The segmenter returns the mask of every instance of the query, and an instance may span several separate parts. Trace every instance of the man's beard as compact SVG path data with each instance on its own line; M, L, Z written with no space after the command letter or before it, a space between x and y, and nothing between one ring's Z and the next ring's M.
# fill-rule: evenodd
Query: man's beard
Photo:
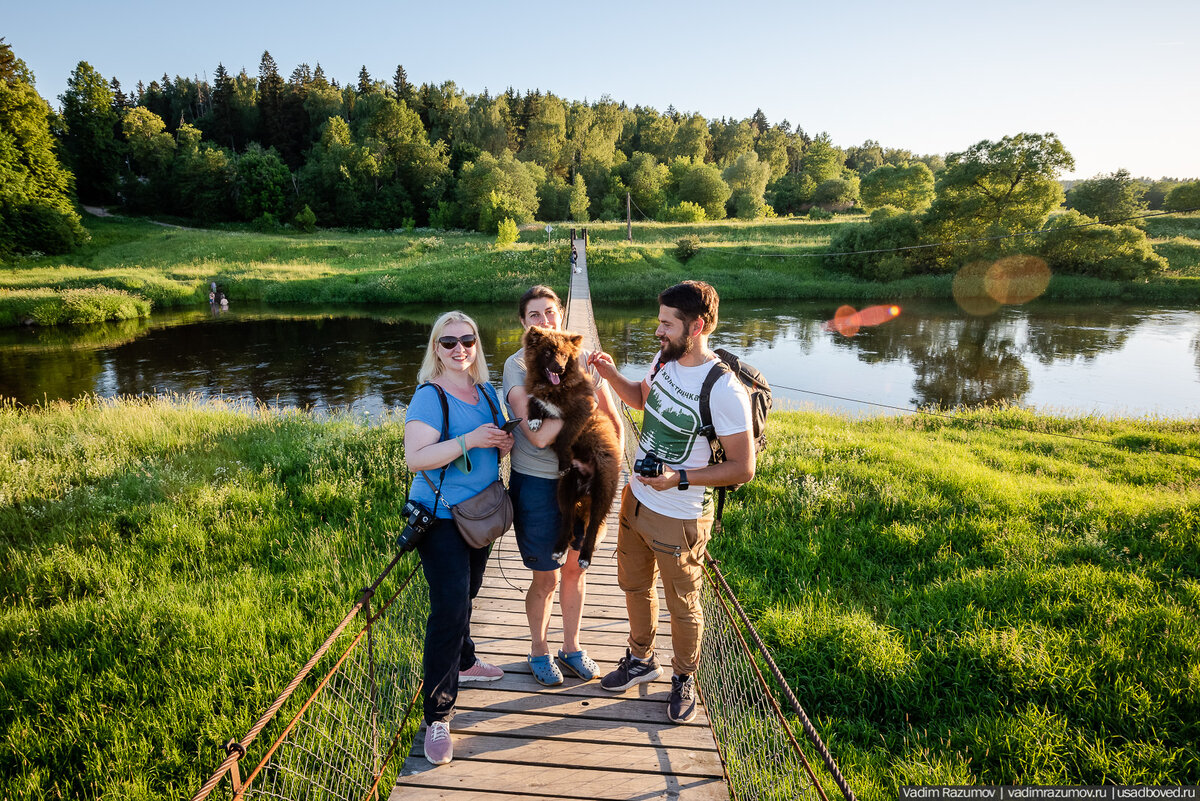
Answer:
M690 352L693 348L694 340L685 333L678 339L668 339L667 344L662 346L661 353L661 357L662 361L666 362L678 360Z

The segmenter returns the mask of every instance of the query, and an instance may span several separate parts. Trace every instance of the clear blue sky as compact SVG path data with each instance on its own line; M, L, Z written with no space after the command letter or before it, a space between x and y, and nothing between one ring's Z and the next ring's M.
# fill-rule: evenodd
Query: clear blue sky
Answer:
M1077 161L1076 178L1127 168L1136 176L1200 177L1200 2L1189 0L1135 3L1103 0L1012 0L1003 3L939 2L712 2L501 3L454 0L439 2L313 2L173 3L137 1L23 0L4 10L0 33L34 72L40 92L54 105L80 59L130 88L168 74L211 78L217 64L256 75L263 50L269 50L285 76L299 63L321 64L329 77L352 83L364 63L374 78L389 80L399 62L414 83L454 81L468 93L539 88L569 99L593 100L605 94L618 101L741 119L761 108L771 123L786 118L811 134L828 130L836 144L849 147L869 139L921 153L945 153L1021 131L1057 133Z

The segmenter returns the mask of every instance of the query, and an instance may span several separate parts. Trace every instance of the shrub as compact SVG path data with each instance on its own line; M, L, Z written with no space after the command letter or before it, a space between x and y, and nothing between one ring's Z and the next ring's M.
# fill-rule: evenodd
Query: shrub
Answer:
M873 210L870 215L870 222L875 223L903 214L904 210L896 206L890 205L885 205Z
M6 252L29 254L36 253L63 254L88 241L91 237L82 226L78 215L73 211L63 210L47 204L31 202L27 203L0 206L0 254Z
M675 256L681 263L685 263L697 254L700 250L700 238L696 235L688 235L678 240L675 249Z
M690 201L683 201L678 204L666 206L660 214L660 221L667 222L694 223L703 222L706 218L703 207Z
M316 216L309 205L305 204L303 208L296 214L294 220L297 227L306 233L312 233L315 229Z
M280 228L279 223L275 216L269 212L265 212L260 216L254 220L253 225L254 229L259 232L266 233L277 231Z
M903 212L870 223L846 225L834 236L830 246L830 253L850 253L845 256L828 256L826 260L831 267L850 272L871 280L894 280L910 273L924 270L928 267L926 251L919 250L894 252L898 249L920 244L920 223L913 213ZM864 251L893 251L889 252L864 252L861 256L856 253Z
M813 202L828 208L848 208L859 201L860 181L856 176L849 179L838 178L825 181L818 185L813 195Z
M1050 220L1038 250L1053 271L1111 279L1126 280L1145 278L1164 271L1167 267L1167 261L1153 251L1144 231L1129 225L1091 225L1080 227L1096 221L1076 211L1069 211Z
M496 247L506 247L516 242L519 236L519 230L515 221L507 217L499 222L496 243Z
M1200 209L1200 180L1176 185L1168 194L1163 204L1163 210L1180 212L1187 210Z
M808 214L809 219L818 220L829 220L834 216L832 212L824 209L818 206L814 206L809 209Z

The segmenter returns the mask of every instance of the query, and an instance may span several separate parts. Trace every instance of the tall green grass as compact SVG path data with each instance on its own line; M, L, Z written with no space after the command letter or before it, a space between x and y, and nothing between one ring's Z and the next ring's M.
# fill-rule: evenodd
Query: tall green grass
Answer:
M895 799L902 784L1198 784L1200 771L1200 419L1168 422L1043 418L1013 409L965 413L967 426L921 416L852 420L801 411L771 417L771 446L760 459L758 476L726 505L726 528L712 548L860 798Z
M1005 409L965 413L966 425L917 416L860 420L802 411L774 413L757 478L731 498L713 550L860 798L895 799L899 784L942 782L999 784L1200 784L1200 421L1125 421L1049 418ZM219 745L243 733L387 561L405 490L400 421L369 427L358 422L161 399L57 404L38 409L0 408L0 711L0 798L177 798L192 793L220 761Z
M240 411L226 406L160 399L155 401L87 402L32 410L0 409L0 663L0 798L177 798L190 796L225 755L217 747L243 734L391 557L389 530L397 530L406 491L399 421L368 428L347 418L319 422L300 412Z

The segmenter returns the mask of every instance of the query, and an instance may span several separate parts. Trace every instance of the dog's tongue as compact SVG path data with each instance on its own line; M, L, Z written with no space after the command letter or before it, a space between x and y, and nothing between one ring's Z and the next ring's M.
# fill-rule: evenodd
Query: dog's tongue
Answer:
M560 382L560 376L548 370L547 369L547 374L550 381L553 385L558 385Z

